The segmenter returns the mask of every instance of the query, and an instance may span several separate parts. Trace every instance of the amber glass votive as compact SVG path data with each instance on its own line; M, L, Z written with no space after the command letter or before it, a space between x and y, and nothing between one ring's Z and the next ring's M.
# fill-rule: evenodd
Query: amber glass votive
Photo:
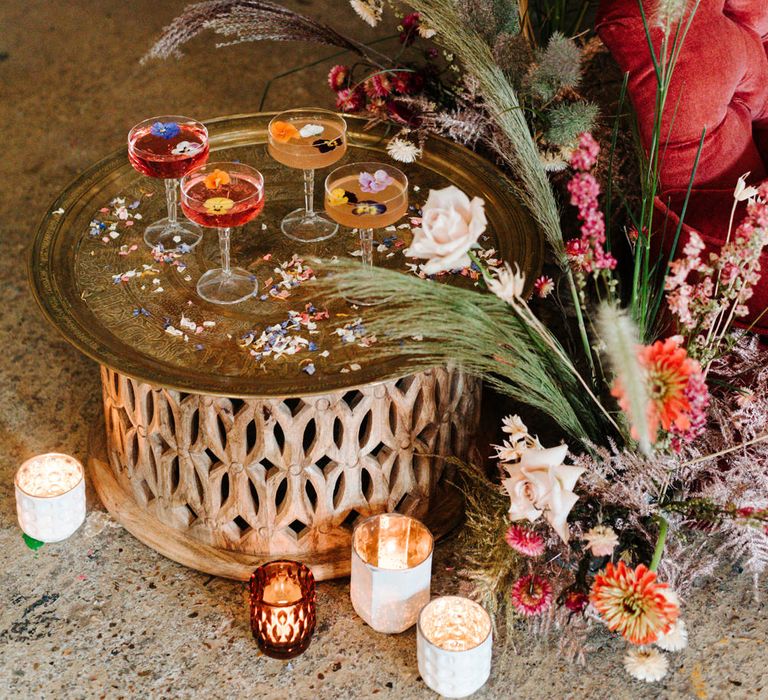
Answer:
M292 658L304 652L309 646L316 624L316 596L314 576L309 568L302 563L286 560L279 560L264 564L254 571L250 579L250 611L252 632L261 651L268 656L280 659Z

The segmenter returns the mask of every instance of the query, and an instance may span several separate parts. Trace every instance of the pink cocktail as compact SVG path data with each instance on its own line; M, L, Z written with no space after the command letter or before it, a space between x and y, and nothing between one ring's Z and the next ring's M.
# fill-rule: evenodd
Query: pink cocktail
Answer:
M165 179L165 185L168 216L148 226L144 233L144 241L151 247L161 246L167 250L192 248L202 239L202 232L198 226L190 222L179 220L177 214L178 191L177 187L178 179L191 170L207 161L209 154L208 135L206 127L199 122L181 116L165 116L145 120L131 129L128 138L128 158L134 169L148 177Z
M218 304L234 304L251 297L257 289L256 277L245 269L230 266L230 240L232 227L244 225L258 216L264 208L264 180L260 172L245 164L224 162L202 165L187 173L181 180L181 206L186 216L201 226L218 229L222 267L206 271L197 283L197 292L205 300Z

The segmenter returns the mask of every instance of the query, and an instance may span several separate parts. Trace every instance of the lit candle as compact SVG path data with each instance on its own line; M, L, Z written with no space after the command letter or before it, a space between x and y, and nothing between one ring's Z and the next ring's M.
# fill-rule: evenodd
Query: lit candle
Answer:
M21 528L28 536L43 542L58 542L70 536L78 529L85 519L85 487L83 466L75 458L63 454L51 453L33 457L23 463L15 475L15 488L18 520Z
M263 653L271 657L285 659L300 655L309 645L316 625L315 592L314 578L309 568L298 562L280 560L261 565L252 575L250 581L250 609L252 633Z
M475 692L485 684L490 674L492 649L492 628L490 616L479 604L466 598L455 596L445 596L433 600L421 610L417 628L417 652L419 672L427 685L436 692L448 698L462 698Z
M358 615L376 631L384 633L399 633L414 625L423 606L429 603L433 539L427 527L417 520L400 514L382 514L366 519L355 528L352 539L352 556L350 594L353 606Z

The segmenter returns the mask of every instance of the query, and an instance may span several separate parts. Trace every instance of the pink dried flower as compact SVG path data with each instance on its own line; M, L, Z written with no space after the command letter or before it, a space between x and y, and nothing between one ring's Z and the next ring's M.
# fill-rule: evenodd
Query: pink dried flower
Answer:
M534 289L539 298L546 298L551 294L555 287L553 279L548 276L540 276L534 283Z
M582 612L589 602L588 596L586 593L575 591L569 591L565 596L563 603L564 605L569 611L577 613Z
M389 77L386 73L376 73L364 81L364 89L367 95L372 98L380 98L389 96L392 92L392 86Z
M599 144L590 133L585 132L580 135L577 149L573 153L570 160L572 167L576 170L585 172L591 170L596 163L600 150Z
M327 79L329 86L333 91L337 92L346 87L350 76L350 68L345 65L335 65L329 71Z
M418 12L413 12L404 16L401 23L402 30L399 36L400 43L406 46L410 46L419 34L420 20L420 16Z
M345 88L337 92L336 107L343 112L347 113L360 111L364 105L364 96L362 92L359 88L353 89Z
M537 616L549 608L552 601L552 587L546 579L537 575L527 575L517 580L513 585L510 595L511 601L516 610L524 616Z
M505 535L505 540L509 546L520 553L530 557L536 557L541 555L545 549L544 539L540 534L529 528L516 524L510 526Z
M606 242L604 217L599 208L598 199L600 192L599 183L589 171L594 165L600 150L598 144L590 134L585 133L580 136L579 145L571 159L571 163L577 172L569 182L567 188L571 196L570 203L578 208L578 217L581 222L581 236L577 244L570 240L566 245L566 253L575 269L584 274L614 269L617 263L616 259L603 248Z

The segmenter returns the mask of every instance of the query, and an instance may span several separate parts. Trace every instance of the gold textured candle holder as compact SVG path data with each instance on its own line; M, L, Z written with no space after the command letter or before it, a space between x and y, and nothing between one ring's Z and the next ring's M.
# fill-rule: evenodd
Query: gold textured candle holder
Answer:
M316 598L315 581L311 570L302 563L285 560L278 560L263 565L254 571L250 580L250 612L252 633L261 651L272 658L287 659L300 655L308 648L316 625Z

